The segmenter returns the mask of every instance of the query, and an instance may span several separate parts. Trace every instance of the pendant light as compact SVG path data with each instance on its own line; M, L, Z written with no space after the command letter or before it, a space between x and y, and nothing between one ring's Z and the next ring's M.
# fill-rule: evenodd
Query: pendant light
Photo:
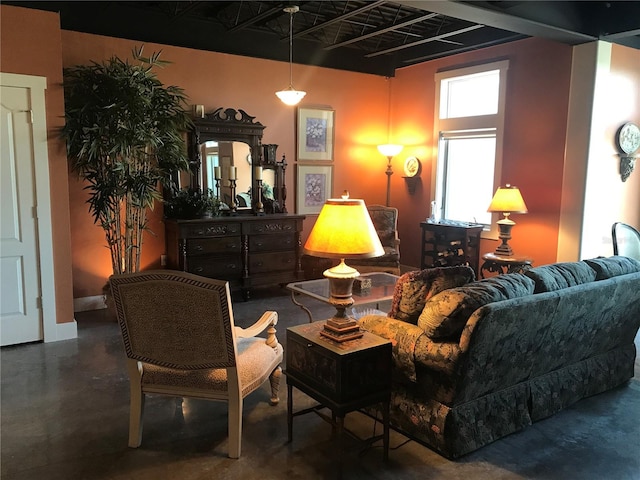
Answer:
M291 6L283 9L283 11L289 13L290 17L289 28L289 59L290 81L289 88L276 92L276 94L281 101L287 105L292 106L297 105L302 99L306 95L306 91L298 91L293 88L292 83L292 50L293 28L293 15L299 11L299 6Z

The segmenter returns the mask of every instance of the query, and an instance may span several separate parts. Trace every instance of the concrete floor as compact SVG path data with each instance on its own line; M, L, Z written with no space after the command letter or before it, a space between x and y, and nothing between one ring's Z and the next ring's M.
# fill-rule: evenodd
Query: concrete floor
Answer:
M269 392L267 384L245 400L242 458L227 459L227 405L214 402L185 400L182 410L168 397L147 397L142 447L135 449L128 448L128 383L118 325L107 318L104 311L77 313L78 339L47 344L41 343L2 348L1 353L1 480L133 479L137 480L188 479L325 479L333 478L358 479L465 479L484 480L509 479L551 479L610 480L640 479L640 363L636 359L636 375L627 385L583 401L553 417L452 462L423 446L392 431L390 459L385 465L379 444L363 450L358 442L348 439L342 456L344 465L339 473L329 425L313 414L295 418L293 443L286 443L286 385L282 380L280 405L268 406ZM265 310L275 309L280 313L279 338L284 345L286 327L307 321L306 315L292 303L285 289L257 290L249 302L233 302L237 325L248 326ZM345 425L364 437L381 430L379 425L360 413L348 414ZM326 318L333 310L313 300L310 305L317 319ZM311 399L296 391L294 398L295 409L311 405Z

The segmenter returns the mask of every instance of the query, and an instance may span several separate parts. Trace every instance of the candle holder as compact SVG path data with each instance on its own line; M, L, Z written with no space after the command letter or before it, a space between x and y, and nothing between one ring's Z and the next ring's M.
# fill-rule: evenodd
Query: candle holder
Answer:
M229 206L230 210L229 214L233 216L237 215L236 192L236 180L234 179L229 179L231 203Z
M259 216L265 215L263 202L262 201L262 186L263 182L261 178L256 180L257 185L255 198L256 200L254 206L255 210L255 214Z
M220 178L215 178L215 192L216 198L219 202L220 200Z

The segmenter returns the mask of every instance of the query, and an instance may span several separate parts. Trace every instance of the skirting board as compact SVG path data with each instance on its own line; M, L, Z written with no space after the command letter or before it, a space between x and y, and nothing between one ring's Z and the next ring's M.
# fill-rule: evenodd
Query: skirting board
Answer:
M80 312L93 310L97 310L106 308L103 294L94 296L74 298L74 312Z

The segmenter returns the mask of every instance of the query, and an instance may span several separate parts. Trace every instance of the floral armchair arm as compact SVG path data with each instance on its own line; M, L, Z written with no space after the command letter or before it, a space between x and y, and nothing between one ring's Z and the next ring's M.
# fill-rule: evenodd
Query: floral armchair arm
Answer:
M418 340L421 336L425 335L423 330L417 326L407 322L380 315L366 315L359 320L360 326L367 331L392 341L392 351L394 370L395 375L414 382L416 381L415 361L415 351Z

